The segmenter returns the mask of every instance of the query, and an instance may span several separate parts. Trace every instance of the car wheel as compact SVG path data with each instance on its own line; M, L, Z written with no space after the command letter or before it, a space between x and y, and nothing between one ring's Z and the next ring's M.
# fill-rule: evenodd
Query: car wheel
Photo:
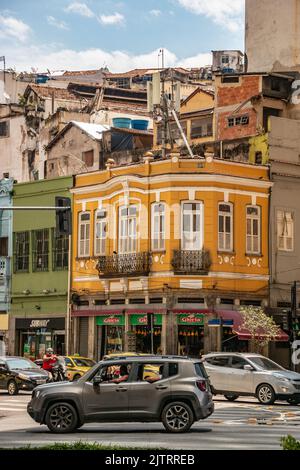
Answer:
M228 400L228 401L233 402L239 398L239 395L231 394L233 395L227 394L223 396Z
M287 402L291 405L296 405L300 404L300 399L295 398L291 397L289 398L288 398Z
M263 384L258 387L256 394L257 398L261 404L267 405L271 405L275 402L275 398L276 400L274 389L269 385L267 384Z
M78 424L78 418L77 413L75 409L71 404L63 402L59 402L54 404L48 408L45 419L45 422L51 432L60 434L73 432L77 428Z
M194 421L193 413L190 407L186 403L182 402L174 402L167 405L162 412L162 422L165 428L168 432L175 433L183 433L189 431Z
M73 381L76 381L81 378L81 375L80 374L76 374L73 378Z
M10 380L8 383L7 387L8 393L11 396L17 395L19 392L19 390L16 382L14 381L16 380Z

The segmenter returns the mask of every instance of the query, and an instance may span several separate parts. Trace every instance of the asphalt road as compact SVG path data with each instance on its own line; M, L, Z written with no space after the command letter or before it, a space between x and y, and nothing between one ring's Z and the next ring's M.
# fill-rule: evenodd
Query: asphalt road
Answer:
M162 425L158 423L92 424L86 425L74 434L61 436L51 434L45 426L41 426L34 422L26 413L26 407L31 394L21 394L15 397L9 397L5 392L0 394L0 448L9 448L27 445L43 445L60 441L67 442L85 441L128 446L142 446L159 448L187 450L202 450L206 449L219 450L223 449L242 450L273 450L280 449L280 437L290 434L300 439L300 406L294 407L284 403L279 403L269 407L259 405L255 399L241 399L233 404L220 397L215 400L216 410L212 417L205 421L196 423L188 434L177 436L166 433Z

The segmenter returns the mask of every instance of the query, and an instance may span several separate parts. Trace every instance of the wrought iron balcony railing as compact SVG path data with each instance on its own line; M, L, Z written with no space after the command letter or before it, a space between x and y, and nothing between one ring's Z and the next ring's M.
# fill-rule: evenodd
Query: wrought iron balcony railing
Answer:
M175 273L184 274L208 274L210 268L212 263L211 260L210 252L206 250L197 251L175 250L173 256L172 264Z
M120 255L116 254L112 256L100 256L97 265L97 269L99 273L99 277L108 277L131 276L144 276L149 274L150 268L150 253L146 252L141 253L121 254Z

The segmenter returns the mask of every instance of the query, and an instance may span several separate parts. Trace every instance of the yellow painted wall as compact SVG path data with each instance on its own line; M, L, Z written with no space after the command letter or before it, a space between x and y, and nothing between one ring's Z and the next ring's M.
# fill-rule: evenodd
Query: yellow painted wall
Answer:
M258 135L260 136L251 137L249 140L250 147L249 152L249 162L255 164L256 151L257 152L262 152L262 164L265 165L268 163L269 159L269 151L268 134Z
M217 161L201 166L198 160L179 160L175 159L128 167L116 168L110 172L106 171L77 176L74 192L74 228L73 289L80 292L84 289L99 293L104 292L104 283L97 279L98 274L95 266L97 259L93 256L94 230L91 228L91 250L90 257L86 259L77 259L78 214L83 210L91 211L91 227L94 227L94 215L101 199L104 210L108 203L116 209L115 213L111 210L109 217L109 233L113 237L112 227L118 224L118 208L123 202L125 186L131 204L142 204L147 214L148 228L140 221L140 230L146 229L146 236L140 241L138 252L151 251L151 237L150 210L147 211L160 193L160 202L165 202L168 207L189 200L192 190L194 200L204 202L204 249L210 250L212 259L211 276L194 276L187 278L203 280L203 288L233 292L258 292L268 287L268 280L229 279L230 275L241 276L247 275L268 276L269 271L268 252L268 168ZM234 251L230 254L218 253L218 203L223 201L228 194L228 202L234 203ZM172 264L173 250L180 249L180 240L175 238L181 223L180 213L167 217L167 227L170 231L170 237L166 241L166 252L154 254L151 273L164 273L173 271ZM262 225L261 229L262 251L260 255L246 256L246 205L253 205L253 196L262 212ZM179 288L180 280L187 276L166 276L162 277L148 278L150 290L162 290L165 283L174 288ZM114 250L118 251L118 240L110 239L106 246L106 256L112 255ZM172 176L184 176L182 181L171 181ZM195 174L199 174L199 179L191 180ZM138 178L136 182L129 179L133 176ZM104 187L104 183L109 183L109 188ZM161 181L154 180L160 175ZM202 176L207 181L199 181ZM84 277L89 278L82 283ZM122 181L117 180L120 176Z

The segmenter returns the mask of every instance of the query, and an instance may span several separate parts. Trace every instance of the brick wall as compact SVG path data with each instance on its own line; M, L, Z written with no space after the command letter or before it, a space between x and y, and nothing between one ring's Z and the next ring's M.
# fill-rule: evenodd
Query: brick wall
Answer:
M221 83L221 77L219 82L217 85L217 106L220 107L230 106L236 104L241 103L260 93L260 76L240 76L240 85L236 84L225 84Z
M256 111L252 108L243 108L237 116L242 115L249 114L249 124L244 126L240 125L241 126L228 127L228 120L227 118L232 116L232 112L228 112L218 113L216 117L217 123L217 140L228 140L251 136L255 135L257 130L257 115Z

